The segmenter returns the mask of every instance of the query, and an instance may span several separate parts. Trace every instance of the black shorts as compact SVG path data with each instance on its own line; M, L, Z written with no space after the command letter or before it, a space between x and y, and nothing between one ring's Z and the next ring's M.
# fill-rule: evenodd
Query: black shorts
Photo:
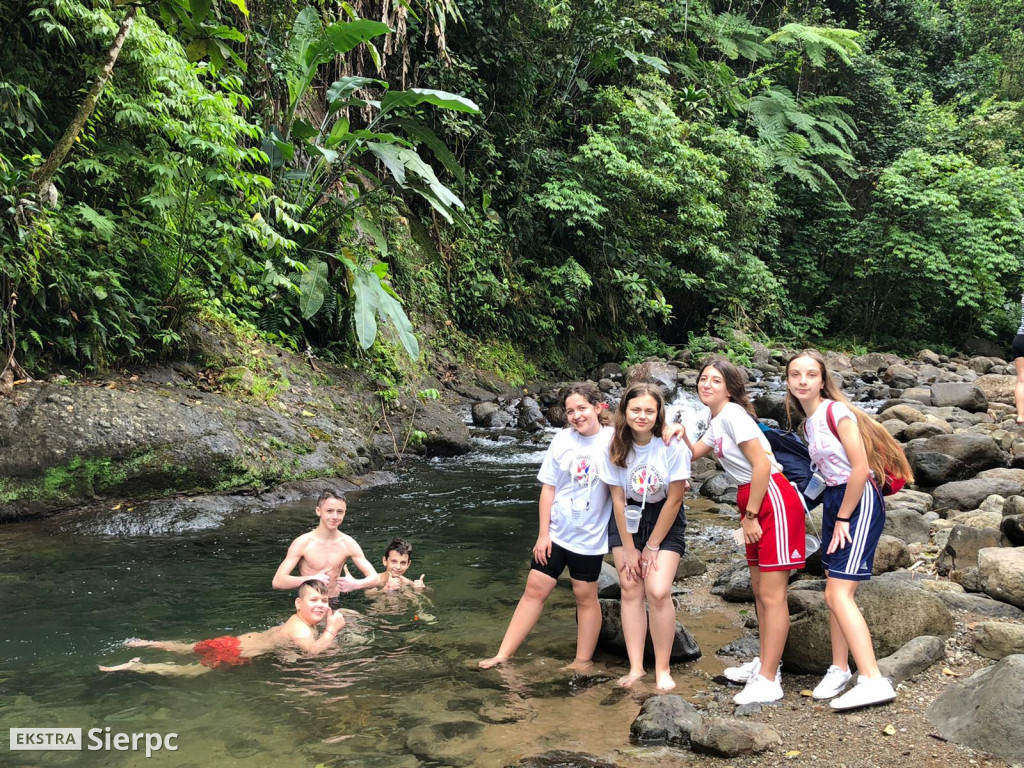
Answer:
M685 554L685 530L686 526L685 505L681 504L676 519L660 545L661 550L677 553L681 556ZM646 544L657 522L658 517L665 502L648 502L644 508L640 523L638 532L631 535L636 549L642 549ZM610 548L621 547L623 543L613 514L609 523L608 536ZM627 499L627 505L640 505L637 501Z
M552 541L551 546L551 552L546 565L542 565L534 559L531 564L531 568L557 579L568 566L570 578L577 581L590 582L597 582L600 574L604 557L603 555L587 555L575 553Z
M1017 334L1014 339L1011 345L1011 355L1014 360L1020 357L1024 357L1024 334Z

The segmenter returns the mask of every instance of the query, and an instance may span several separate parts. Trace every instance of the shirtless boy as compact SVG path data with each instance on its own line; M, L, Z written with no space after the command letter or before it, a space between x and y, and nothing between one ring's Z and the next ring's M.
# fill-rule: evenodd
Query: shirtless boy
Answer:
M339 594L378 586L380 582L378 575L358 544L352 537L341 532L340 526L345 516L347 505L343 495L328 488L320 494L315 512L320 521L317 528L296 538L291 544L273 579L272 586L277 589L295 589L304 581L314 579L327 584L331 608L337 608L339 604ZM350 575L345 564L350 557L366 578L356 579ZM297 565L300 575L291 575Z
M411 587L417 591L425 588L424 573L416 580L410 579L403 574L411 567L412 545L404 539L395 538L387 545L382 561L384 573L380 574L378 583L371 591L375 593L395 592L407 587Z
M295 603L296 613L281 625L263 632L253 632L237 636L225 636L195 643L172 641L129 640L124 644L129 647L148 647L174 653L199 655L199 664L143 663L138 656L123 664L109 667L99 666L99 670L104 672L125 671L146 672L170 676L196 676L222 664L230 666L245 664L253 658L281 648L296 648L306 653L315 655L327 649L345 624L344 615L329 608L326 584L318 580L309 580L300 585ZM325 629L318 636L315 627L326 621Z

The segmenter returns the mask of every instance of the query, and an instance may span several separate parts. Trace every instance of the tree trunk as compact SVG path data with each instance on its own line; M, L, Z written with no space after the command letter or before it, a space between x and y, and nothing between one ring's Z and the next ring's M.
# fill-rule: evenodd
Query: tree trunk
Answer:
M33 180L36 184L41 198L46 200L51 180L61 165L85 125L92 115L104 87L109 78L133 22L138 7L133 6L127 11L108 53L106 61L95 82L82 103L73 119L62 136L53 149L43 165L33 174Z

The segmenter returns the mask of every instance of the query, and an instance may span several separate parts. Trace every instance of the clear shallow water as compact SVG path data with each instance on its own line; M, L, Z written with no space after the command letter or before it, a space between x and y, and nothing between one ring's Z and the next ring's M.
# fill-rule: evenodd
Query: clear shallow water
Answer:
M576 749L598 754L628 746L628 728L639 707L636 697L607 683L577 687L562 666L574 656L575 634L571 589L559 587L549 600L542 620L508 668L481 673L474 664L495 651L522 590L536 533L536 473L545 445L505 438L477 441L479 450L465 458L404 465L398 484L350 494L345 527L377 565L385 542L400 534L414 542L413 577L425 572L429 590L423 598L394 596L375 601L357 593L345 605L363 614L341 633L338 652L312 659L263 658L243 667L214 670L197 678L169 678L131 673L98 673L95 665L119 663L140 654L146 662L175 658L152 650L127 650L120 644L128 637L193 640L268 628L293 612L291 595L270 589L271 578L291 539L315 525L311 502L283 506L271 514L239 515L213 530L134 538L83 535L69 524L54 522L0 526L0 708L3 718L0 764L90 766L310 765L402 767L444 765L502 766L520 757L552 749ZM112 732L177 732L179 750L153 755L129 751L9 752L9 727L111 728ZM739 634L730 616L682 613L681 618L700 641L706 658L674 670L683 695L707 688L706 674L721 669L711 654ZM599 656L596 674L615 677L625 671L623 660ZM716 528L693 526L692 548L723 539Z

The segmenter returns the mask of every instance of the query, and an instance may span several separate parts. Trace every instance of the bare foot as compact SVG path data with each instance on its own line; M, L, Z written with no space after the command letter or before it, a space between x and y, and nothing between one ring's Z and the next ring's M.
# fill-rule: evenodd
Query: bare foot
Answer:
M573 662L565 666L564 669L579 673L584 673L590 671L594 665L592 660L585 660L575 659Z
M114 666L99 666L98 669L104 672L108 672L125 671L133 669L138 666L141 660L140 657L136 657L123 664Z
M668 691L672 690L676 687L676 683L669 672L657 672L656 675L657 680L656 685L658 690L664 691Z
M503 663L508 660L508 657L496 656L483 660L478 663L478 667L482 669L489 669Z
M641 669L638 671L632 671L628 674L618 679L617 684L621 687L627 688L631 687L634 683L645 675L645 671Z
M160 641L145 640L137 638L132 638L125 641L124 644L127 647L155 647L161 645Z
M1016 424L1021 425L1019 424L1024 424L1024 417L1019 416L1017 417L1016 418Z

